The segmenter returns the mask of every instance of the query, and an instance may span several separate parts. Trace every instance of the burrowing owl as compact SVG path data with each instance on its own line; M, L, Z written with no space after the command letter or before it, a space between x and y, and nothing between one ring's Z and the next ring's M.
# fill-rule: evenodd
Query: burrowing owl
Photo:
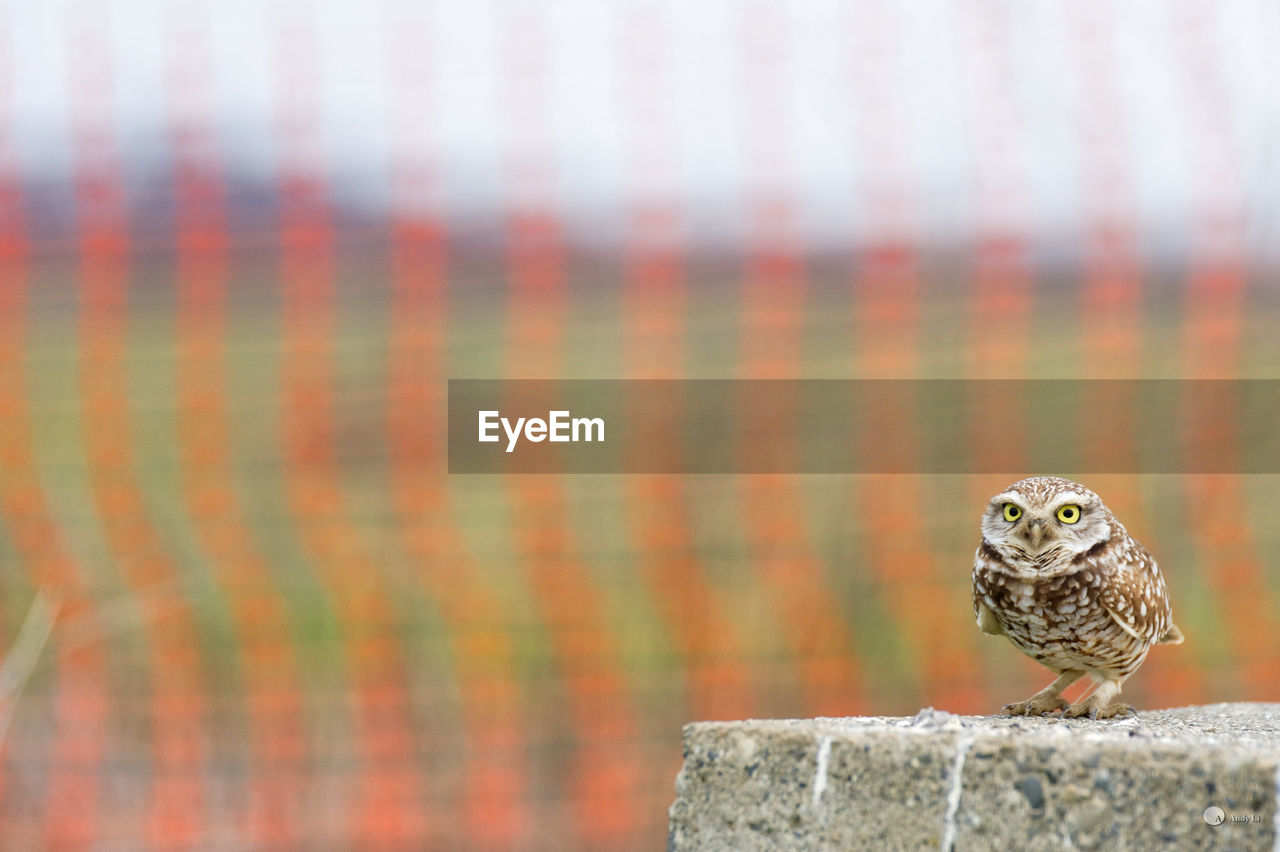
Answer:
M1173 622L1165 582L1152 556L1128 532L1096 494L1078 483L1057 477L1043 476L1022 479L991 499L981 521L982 539L974 558L973 599L978 625L985 633L1007 636L1019 649L1058 675L1055 681L1029 699L1004 706L1008 715L1042 715L1062 708L1066 717L1108 718L1134 711L1132 707L1117 700L1124 681L1141 665L1153 644L1183 642L1182 634ZM1087 673L1098 685L1087 699L1070 705L1060 696L1063 690Z

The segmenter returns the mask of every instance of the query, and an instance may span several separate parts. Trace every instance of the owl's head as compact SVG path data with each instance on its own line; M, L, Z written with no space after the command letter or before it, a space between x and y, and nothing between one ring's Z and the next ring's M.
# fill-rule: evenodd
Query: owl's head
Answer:
M1062 557L1074 557L1108 540L1112 536L1113 517L1096 493L1078 483L1057 477L1037 476L1018 481L992 498L982 518L982 530L984 541L1007 556L1026 557L1044 564Z

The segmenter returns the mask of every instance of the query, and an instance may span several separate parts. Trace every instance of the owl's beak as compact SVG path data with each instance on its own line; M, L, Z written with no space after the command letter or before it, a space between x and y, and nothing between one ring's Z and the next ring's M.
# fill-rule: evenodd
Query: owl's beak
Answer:
M1042 520L1037 519L1027 521L1023 532L1033 548L1038 548L1045 534L1046 528Z

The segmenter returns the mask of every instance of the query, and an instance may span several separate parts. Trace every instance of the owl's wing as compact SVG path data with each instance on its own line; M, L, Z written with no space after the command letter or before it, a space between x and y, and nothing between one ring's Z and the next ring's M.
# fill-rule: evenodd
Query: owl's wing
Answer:
M1148 644L1153 644L1166 634L1172 624L1163 582L1157 570L1155 561L1145 549L1135 543L1133 548L1127 548L1117 569L1100 590L1101 602L1117 625L1133 637Z
M1004 629L991 609L982 598L986 593L983 575L985 567L981 547L975 557L972 590L972 598L974 606L974 612L978 626L985 633L991 635L1004 635Z
M975 609L976 611L977 623L982 632L991 635L1005 635L1005 631L998 619L989 607L983 601L977 601Z

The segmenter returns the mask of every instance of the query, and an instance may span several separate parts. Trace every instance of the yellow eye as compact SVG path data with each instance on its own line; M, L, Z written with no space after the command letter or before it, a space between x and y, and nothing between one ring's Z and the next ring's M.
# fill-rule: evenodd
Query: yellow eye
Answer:
M1011 522L1017 521L1022 515L1022 509L1011 503L1006 503L1003 508L1003 516L1006 521Z
M1080 520L1081 514L1080 507L1074 504L1068 504L1059 508L1056 514L1058 519L1065 524L1075 524Z

